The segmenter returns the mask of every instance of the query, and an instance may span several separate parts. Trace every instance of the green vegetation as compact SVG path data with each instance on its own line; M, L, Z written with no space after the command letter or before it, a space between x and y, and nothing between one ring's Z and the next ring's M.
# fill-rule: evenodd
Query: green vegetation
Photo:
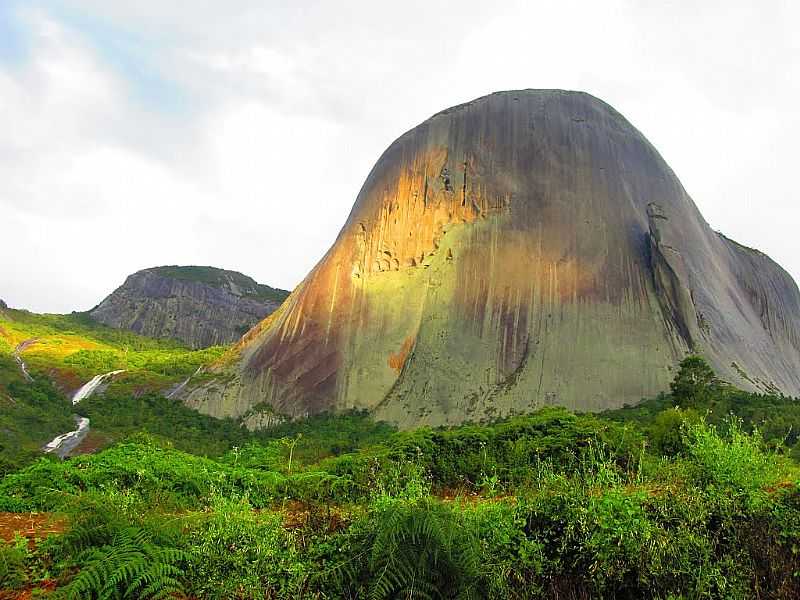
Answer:
M69 404L47 379L37 378L31 383L12 380L4 388L0 388L0 476L34 460L40 455L40 447L51 439L60 434L75 428ZM4 376L11 370L18 370L15 360L0 354L0 377Z
M673 454L679 450L681 424L687 420L694 422L702 419L724 430L732 415L741 421L746 431L757 431L770 446L785 447L796 459L800 459L800 446L797 441L800 436L800 402L796 399L774 394L761 394L743 391L719 380L703 359L695 356L690 356L682 362L671 388L672 393L646 400L635 406L606 412L602 416L620 422L632 422L641 426L658 451Z
M116 329L99 324L84 313L58 314L39 314L21 310L6 309L0 317L0 326L4 328L2 335L6 343L34 337L51 339L47 340L52 346L51 351L56 353L59 346L65 346L61 352L68 352L75 346L107 345L116 348L134 350L174 350L182 348L178 342L144 337L129 331Z
M57 435L74 429L73 411L98 420L92 435L105 443L117 436L140 430L151 431L152 427L136 425L132 430L119 424L132 409L131 405L157 395L160 400L150 412L141 415L141 419L152 423L161 416L170 417L178 413L186 417L176 424L175 434L191 439L182 423L198 421L196 413L166 402L160 394L189 377L200 366L218 359L226 349L219 346L193 352L171 341L155 340L97 324L84 315L41 315L8 309L0 313L0 433L0 475L23 466L39 455L41 446ZM85 408L82 404L74 411L67 396L96 375L118 369L126 370L110 384L102 407L94 402ZM25 343L20 355L33 380L28 381L15 357L15 348ZM212 428L226 427L215 423ZM213 421L206 417L204 423Z
M800 596L800 469L781 439L792 440L775 421L769 432L759 428L776 404L792 400L744 393L718 381L700 358L691 357L682 364L669 395L604 415L577 415L556 407L488 424L398 432L363 415L319 416L259 433L248 432L233 422L208 419L154 394L126 397L124 387L90 399L81 408L119 441L98 453L60 461L44 457L0 480L0 511L47 512L65 529L30 547L19 541L3 548L0 587L55 586L59 598L195 598L199 599L336 598L660 598L795 598ZM733 406L742 417L728 415Z
M56 436L74 428L73 413L90 418L92 431L87 442L92 448L103 447L136 432L144 432L174 443L175 447L197 455L218 457L234 447L289 436L306 436L296 449L298 457L319 460L331 454L355 449L358 445L385 435L393 428L371 422L363 414L342 415L333 426L326 418L314 418L298 423L285 424L268 432L251 433L231 419L217 419L201 414L165 397L164 393L196 372L198 367L218 359L226 349L221 347L192 351L169 341L151 339L100 325L82 315L37 315L21 311L7 310L0 323L0 432L0 475L19 469L39 457L41 447ZM67 395L98 374L121 369L125 371L108 384L103 391L73 407ZM33 382L26 381L14 357L14 347L31 338L36 340L20 353L32 376Z
M204 266L162 266L149 269L153 272L174 279L204 283L218 288L227 287L232 283L246 296L261 301L272 301L280 303L287 298L290 292L258 283L250 277L238 272Z

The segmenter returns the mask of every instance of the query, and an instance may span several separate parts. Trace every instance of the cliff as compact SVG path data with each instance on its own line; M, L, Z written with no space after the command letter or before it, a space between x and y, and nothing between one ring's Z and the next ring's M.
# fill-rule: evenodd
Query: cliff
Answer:
M289 293L256 283L253 279L240 273L209 267L184 267L170 266L146 269L130 275L122 285L89 312L90 317L101 323L117 328L127 329L151 337L176 339L193 348L198 348L233 342L255 324L278 308Z
M711 230L671 169L644 136L613 108L586 93L543 90L499 92L439 113L399 138L384 152L368 176L335 243L282 307L247 335L219 369L221 380L186 391L186 402L208 414L237 416L263 405L275 413L294 417L327 410L362 409L404 426L449 424L528 411L549 403L576 410L595 411L634 402L667 389L677 362L690 351L703 352L722 377L744 388L800 394L800 292L791 277L765 255L738 245Z

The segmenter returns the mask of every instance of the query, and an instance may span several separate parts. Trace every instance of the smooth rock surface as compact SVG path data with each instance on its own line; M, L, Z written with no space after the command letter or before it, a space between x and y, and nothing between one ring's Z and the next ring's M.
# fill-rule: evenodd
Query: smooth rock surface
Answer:
M800 294L792 278L766 255L734 243L709 227L671 169L641 133L609 105L585 93L528 90L496 93L441 112L394 141L372 169L334 245L279 310L246 335L220 371L220 381L184 391L186 403L210 414L238 416L264 402L277 413L294 417L322 411L361 408L406 427L445 424L528 411L549 403L589 412L620 406L667 390L677 362L691 350L703 353L722 377L744 388L800 395Z

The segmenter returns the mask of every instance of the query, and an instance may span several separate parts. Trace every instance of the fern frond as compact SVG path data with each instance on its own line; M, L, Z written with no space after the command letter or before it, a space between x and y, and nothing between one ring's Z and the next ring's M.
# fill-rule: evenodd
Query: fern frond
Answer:
M372 600L382 600L390 598L416 598L425 599L452 598L468 595L478 571L479 557L478 543L467 530L462 528L454 512L442 503L429 499L407 503L400 502L378 514L377 532L372 545L370 562L373 575L368 596Z
M125 598L140 600L163 598L183 591L180 579L183 572L177 565L187 556L182 551L172 548L166 548L153 544L149 533L137 527L127 527L117 531L113 536L111 542L100 547L87 549L79 555L79 563L82 567L78 574L62 591L64 598L79 600L114 600Z

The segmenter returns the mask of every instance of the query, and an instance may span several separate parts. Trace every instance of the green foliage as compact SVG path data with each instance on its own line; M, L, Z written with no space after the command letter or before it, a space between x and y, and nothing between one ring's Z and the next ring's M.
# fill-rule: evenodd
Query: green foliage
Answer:
M95 455L78 457L65 462L58 462L44 458L19 472L5 477L0 483L0 508L4 503L28 509L54 509L74 495L84 492L120 492L149 505L172 509L203 506L213 491L235 497L248 496L261 507L273 500L285 488L284 477L278 473L239 469L208 459L187 454L164 446L155 439L142 435Z
M684 408L691 408L707 404L709 400L719 388L719 382L713 370L701 356L691 355L682 360L679 366L679 370L670 386L673 398L677 404Z
M313 464L298 461L289 470L287 449L307 436L253 441L215 461L181 452L143 435L94 455L61 462L42 460L0 482L0 497L29 507L63 507L71 527L45 545L50 566L77 597L124 593L148 564L157 569L145 577L200 598L546 598L553 597L640 598L644 597L721 598L791 598L800 591L796 556L800 548L800 496L798 468L734 421L723 428L681 421L682 441L678 453L645 455L636 431L589 417L551 410L493 425L389 434L383 442ZM470 474L492 473L491 497L481 496L481 482L466 482L447 461L454 461ZM460 485L464 495L451 494L453 481Z
M109 345L116 348L127 348L131 350L176 349L183 348L178 342L170 340L162 340L145 337L129 331L112 328L98 323L89 317L87 313L55 314L37 314L22 310L6 310L0 320L7 319L2 321L5 328L19 331L26 338L41 338L49 336L75 337Z
M602 416L616 421L637 424L645 431L652 446L666 454L678 452L682 444L680 433L681 421L695 423L703 416L707 422L725 430L730 422L729 417L733 415L738 418L744 431L758 430L768 443L777 448L795 448L794 455L800 459L800 448L797 443L800 432L800 403L795 399L773 394L763 394L744 391L719 381L702 358L694 356L684 360L671 386L675 393L645 400L636 406L604 412ZM681 411L672 410L684 406Z
M70 521L70 530L49 549L56 559L69 566L79 566L79 572L58 592L60 597L72 600L97 599L150 599L171 598L183 591L183 567L187 554L174 546L175 534L162 518L146 524L133 522L117 499L88 494L65 505L66 515Z
M26 560L28 556L25 539L19 538L11 543L0 540L0 590L7 590L16 589L22 586L27 580Z
M545 597L544 574L546 559L542 542L526 532L527 521L525 513L514 503L506 501L467 504L459 509L464 517L461 527L472 531L479 543L478 587L485 597L495 598Z
M657 414L652 424L649 428L649 439L653 448L662 455L675 456L684 450L684 429L685 425L700 422L700 415L692 409L683 410L676 408L667 409Z
M6 385L7 398L0 387L0 464L0 477L20 468L41 454L40 449L42 445L60 433L74 429L74 423L67 399L45 378L35 377L33 383L14 378ZM0 375L4 364L14 360L0 355ZM18 369L14 363L13 368Z
M285 422L253 435L252 439L263 443L268 440L292 439L296 441L293 454L295 460L306 464L315 463L325 458L354 452L361 448L384 442L396 431L395 427L383 422L375 422L366 411L351 411L334 415L325 413L311 416L305 419Z
M399 432L362 414L324 415L257 433L197 414L154 393L130 394L115 385L77 407L105 431L120 438L144 429L96 454L62 462L46 457L0 480L0 510L60 510L69 527L28 553L13 554L14 581L35 581L34 572L56 576L60 594L80 598L165 597L182 589L189 597L250 600L280 598L429 598L788 599L800 597L800 469L785 453L782 442L797 413L788 399L745 393L706 377L687 376L687 368L705 370L695 361L676 375L676 389L694 408L675 408L675 398L667 395L600 417L553 408L488 424ZM51 407L51 391L15 380L26 406Z
M768 501L767 488L776 484L787 470L783 459L770 452L765 450L763 442L757 430L751 434L745 433L737 419L730 419L727 438L723 438L713 428L702 421L688 427L685 436L686 451L698 468L698 476L700 485L716 487L731 501L741 498L748 503L763 503Z
M131 527L118 531L109 543L102 546L89 548L78 556L81 569L76 577L59 594L68 599L80 600L93 598L104 599L130 598L143 599L169 598L182 591L183 587L179 579L183 572L177 565L185 555L176 549L164 548L154 544L147 532Z
M83 349L69 355L64 359L64 363L73 367L77 367L86 372L98 373L104 373L123 368L123 357L119 352L111 350L87 350Z
M220 358L227 348L220 346L215 346L193 351L182 349L151 349L132 352L112 350L80 350L67 356L64 360L64 364L79 369L83 372L98 374L120 369L128 371L145 372L167 377L186 377L194 373L198 367L208 364Z
M217 419L197 412L176 401L164 398L161 394L149 393L134 396L110 386L105 394L93 396L81 402L77 409L80 415L90 418L93 428L115 438L124 438L134 432L144 432L169 440L176 448L202 456L217 456L226 452L233 446L243 444L256 437L231 419Z
M408 501L386 498L377 501L373 517L376 534L371 545L369 563L371 576L369 586L371 599L380 600L395 598L478 598L477 587L478 570L481 558L478 540L473 531L462 527L458 515L449 507L428 497Z
M310 568L301 557L292 534L283 528L281 516L277 513L255 512L247 501L217 497L208 511L200 514L193 522L184 541L188 554L187 578L191 594L204 598L226 600L231 598L257 600L275 597L280 589L283 597L299 597L303 581L309 576Z
M126 435L138 430L137 420L143 424L139 428L161 434L168 433L169 424L156 422L160 419L180 416L178 427L170 436L185 442L185 447L195 444L201 452L222 453L247 436L238 426L229 421L218 427L210 423L214 419L190 417L189 410L154 396L161 395L195 373L200 366L213 362L222 356L226 348L214 347L193 351L172 342L151 339L100 325L83 315L38 315L22 311L7 310L0 319L0 429L9 434L0 438L0 475L19 468L34 459L43 445L58 435L74 428L71 405L63 390L73 390L96 375L120 369L126 371L91 399L94 406L85 411L82 404L77 410L92 413L92 429L99 440ZM24 340L32 341L21 354L34 380L25 379L13 355L14 347ZM147 398L142 402L136 401L143 396ZM131 413L138 408L138 417Z
M420 461L436 483L442 486L476 488L494 475L498 484L521 484L529 478L533 467L543 461L553 462L566 469L575 469L586 451L601 445L609 449L622 465L633 465L638 460L643 440L639 434L632 429L586 415L577 416L561 408L546 408L532 414L482 426L466 426L450 429L435 430L423 429L395 434L387 443L393 455Z

